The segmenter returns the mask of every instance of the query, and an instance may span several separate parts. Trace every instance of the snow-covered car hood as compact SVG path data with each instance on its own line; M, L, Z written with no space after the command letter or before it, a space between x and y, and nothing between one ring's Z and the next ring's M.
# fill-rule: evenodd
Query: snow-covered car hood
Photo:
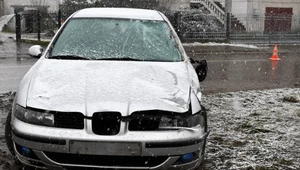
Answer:
M190 82L188 74L187 67L185 62L148 62L126 61L100 61L66 60L61 60L43 59L35 69L32 77L27 96L27 106L29 107L55 111L70 112L80 112L87 116L92 116L94 112L115 111L119 112L124 116L129 116L133 111L148 110L166 110L176 112L185 112L189 109L190 93Z

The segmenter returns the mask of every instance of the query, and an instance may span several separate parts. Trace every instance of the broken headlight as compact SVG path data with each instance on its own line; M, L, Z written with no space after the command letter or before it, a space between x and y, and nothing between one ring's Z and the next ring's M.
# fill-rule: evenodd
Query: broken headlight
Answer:
M199 125L203 124L204 120L203 116L201 113L203 112L199 111L201 112L192 115L186 116L162 116L160 120L159 128L177 127L195 127Z
M15 117L24 122L30 123L31 124L47 126L54 126L54 115L46 112L40 111L36 109L25 108L19 105L16 105L15 111L14 116L15 114Z

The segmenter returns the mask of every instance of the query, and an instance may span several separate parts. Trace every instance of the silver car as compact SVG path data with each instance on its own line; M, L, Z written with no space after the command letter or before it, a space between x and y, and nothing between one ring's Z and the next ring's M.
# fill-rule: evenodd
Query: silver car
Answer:
M203 159L206 140L208 135L206 112L201 103L201 96L200 83L206 77L207 65L204 60L200 62L188 58L179 39L169 21L162 13L152 10L111 8L91 8L78 11L68 18L45 50L40 46L36 45L29 48L29 55L40 58L23 78L20 84L13 104L12 113L8 115L6 129L6 136L8 148L23 164L46 169L94 168L117 169L178 169L187 170L199 167Z

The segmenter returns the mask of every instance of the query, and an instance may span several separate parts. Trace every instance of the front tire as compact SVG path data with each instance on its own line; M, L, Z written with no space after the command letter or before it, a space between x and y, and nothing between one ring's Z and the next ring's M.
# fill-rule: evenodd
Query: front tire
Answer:
M12 138L12 131L11 120L13 109L14 106L16 101L16 96L15 99L14 99L12 108L8 114L6 119L5 130L5 136L6 144L10 152L13 156L15 156L15 152Z
M205 107L201 105L201 108L204 121L203 123L204 127L204 132L207 133L208 131L207 118L207 114L206 109ZM204 158L205 154L205 151L207 138L205 138L202 149L201 154L200 167L203 162L205 157Z
M5 132L5 134L6 144L10 152L14 157L15 155L15 153L13 144L12 135L11 120L11 116L12 112L9 112L9 113L6 119Z

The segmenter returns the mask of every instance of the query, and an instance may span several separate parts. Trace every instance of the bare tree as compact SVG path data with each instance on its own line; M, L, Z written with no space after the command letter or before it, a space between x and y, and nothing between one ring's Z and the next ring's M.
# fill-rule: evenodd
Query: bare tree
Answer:
M175 0L159 0L159 4L158 9L159 10L164 13L170 13L172 5L173 5L174 1Z
M48 4L46 0L31 0L31 6L32 4L35 8L39 9L44 8L46 7L47 8L46 6L48 6Z

